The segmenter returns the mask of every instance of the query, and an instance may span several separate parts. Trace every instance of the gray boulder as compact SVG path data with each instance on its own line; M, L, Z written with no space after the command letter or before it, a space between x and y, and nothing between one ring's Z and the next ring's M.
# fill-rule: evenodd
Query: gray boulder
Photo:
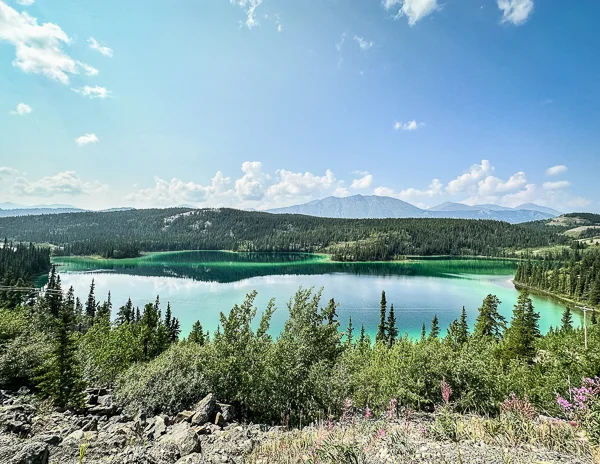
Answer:
M168 433L159 439L159 443L174 443L178 447L181 457L192 453L199 453L201 450L201 445L200 438L195 429L185 422L180 422L182 423L175 424Z
M201 400L194 409L195 413L191 420L191 425L202 425L210 421L214 416L217 410L217 404L216 397L211 393Z
M233 421L235 417L234 410L233 406L226 404L221 403L217 403L218 410L220 411L224 421L228 423L229 423Z
M194 453L183 457L176 462L176 464L205 464L205 461L200 453Z
M47 443L33 441L22 444L5 447L0 448L0 462L8 464L48 464L49 458L49 448Z

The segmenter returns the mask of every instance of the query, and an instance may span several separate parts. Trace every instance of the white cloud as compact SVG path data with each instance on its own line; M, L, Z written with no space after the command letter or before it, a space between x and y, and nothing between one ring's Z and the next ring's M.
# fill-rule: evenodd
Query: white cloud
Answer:
M368 41L361 37L354 35L354 39L358 44L361 49L361 50L366 51L370 49L374 45L374 41Z
M362 177L358 179L354 179L351 184L350 189L365 189L371 187L371 186L373 182L373 176L368 173L364 173L366 174Z
M112 57L113 55L113 50L110 48L106 46L102 46L95 38L91 37L89 37L88 42L90 48L97 51L103 55L108 57Z
M256 9L261 5L263 0L230 0L230 3L237 5L242 8L243 8L246 14L246 19L244 23L249 30L260 24L259 23L256 16Z
M557 165L551 167L546 170L546 174L552 176L562 174L567 172L569 168L565 165Z
M65 171L52 176L45 177L33 182L28 181L25 177L20 177L16 179L12 187L13 192L20 196L51 197L57 195L65 195L76 196L101 192L107 187L97 182L85 182L73 171Z
M543 183L543 186L544 190L563 190L569 187L572 184L568 181L556 181L554 182L547 182Z
M459 176L455 179L449 182L446 188L446 191L451 194L463 193L481 179L485 177L494 170L493 168L488 160L482 160L481 165L474 165L465 173Z
M281 24L280 23L277 27L277 31L280 33L282 32L283 28Z
M185 182L179 179L174 178L169 181L164 180L157 176L155 178L155 187L142 189L137 192L127 195L126 200L133 201L139 203L148 203L156 205L165 206L179 205L187 203L205 202L211 195L222 194L225 190L225 186L229 185L231 181L229 177L225 177L219 170L212 179L211 185L205 186L192 182Z
M238 196L244 200L259 200L263 198L264 194L264 187L269 177L262 173L262 163L257 161L249 162L249 161L242 164L243 177L235 181L235 189Z
M35 0L17 0L17 3L23 6L30 6L35 3Z
M340 39L340 40L335 46L335 47L339 53L340 52L344 43L345 43L346 34L345 32L341 34Z
M18 115L20 116L28 114L32 112L32 109L30 105L23 103L18 103L15 110L10 111L10 114L14 115Z
M503 181L497 177L493 176L489 176L478 182L477 193L482 196L489 196L508 193L520 190L527 185L527 181L525 173L521 171L511 176L507 181Z
M414 26L416 22L433 13L439 8L436 0L383 0L383 5L386 10L389 10L398 8L396 19L405 16L408 18L408 22L410 26Z
M416 120L412 120L405 123L397 121L395 122L393 126L395 130L414 131L426 125L422 122L417 122Z
M89 133L84 135L83 135L75 139L75 142L80 146L84 146L90 144L95 144L99 142L99 140L95 133Z
M532 12L534 7L534 3L533 0L497 0L498 7L503 13L502 22L508 22L517 25L523 24Z
M71 89L75 92L83 96L88 97L92 99L97 98L105 99L111 96L111 92L104 87L96 86L92 87L87 85L83 87L78 89Z
M18 171L12 168L4 166L0 166L0 177L7 177L15 175L19 174L18 173Z
M386 187L378 187L374 190L374 194L380 196L387 196L397 198L407 202L416 203L419 205L424 205L418 200L431 198L439 196L443 194L444 188L443 183L438 179L433 179L427 189L422 189L410 188L404 189L397 193L393 189Z
M78 61L77 64L82 67L87 76L95 76L99 74L99 70L82 62Z
M270 199L274 199L282 197L304 197L314 195L319 195L328 190L342 186L337 180L331 170L326 170L325 176L318 176L309 172L301 173L297 173L283 169L276 170L276 179L278 180L267 189L266 194Z
M58 25L51 23L38 24L37 19L24 12L20 13L0 0L0 42L7 42L15 47L15 58L12 65L27 73L41 74L49 78L65 84L69 84L69 75L78 74L80 66L89 73L93 68L72 58L62 50L62 46L70 44L70 38Z

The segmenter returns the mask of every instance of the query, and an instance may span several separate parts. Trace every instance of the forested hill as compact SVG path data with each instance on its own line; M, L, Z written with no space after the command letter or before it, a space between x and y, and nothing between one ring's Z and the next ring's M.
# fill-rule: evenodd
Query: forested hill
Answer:
M335 260L387 260L409 255L472 255L509 256L513 250L569 243L571 239L558 234L553 230L534 229L496 221L449 219L335 219L296 215L277 215L228 209L206 209L200 210L174 208L107 212L90 212L36 216L0 218L0 236L15 240L48 243L59 246L64 254L99 255L107 257L133 256L142 251L154 251L196 249L217 249L239 251L294 251L331 253Z

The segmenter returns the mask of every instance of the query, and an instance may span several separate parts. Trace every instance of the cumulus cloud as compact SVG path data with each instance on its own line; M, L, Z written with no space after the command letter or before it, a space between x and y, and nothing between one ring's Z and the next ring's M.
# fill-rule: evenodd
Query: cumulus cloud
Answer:
M449 194L455 194L464 192L483 178L493 171L493 168L488 160L482 160L481 165L474 165L466 172L448 183L446 190Z
M383 7L387 10L397 10L396 19L405 16L408 18L408 22L410 26L414 26L419 20L433 13L439 8L436 0L383 0Z
M65 171L52 176L44 177L36 181L32 182L23 177L18 177L13 184L12 189L15 194L23 196L44 197L50 197L58 195L65 195L76 196L101 192L107 187L97 182L85 182L73 171Z
M242 163L242 170L244 174L241 179L236 180L235 185L236 192L242 200L261 200L264 196L264 187L268 179L268 176L262 173L262 163L256 161L248 162L250 161Z
M556 165L551 167L546 170L546 174L552 176L562 174L567 172L569 168L565 165Z
M350 189L365 189L371 187L371 186L373 182L373 177L370 173L365 173L364 176L358 179L354 179L351 184Z
M508 22L517 25L524 24L532 12L534 7L534 3L533 0L497 0L498 7L503 13L502 22Z
M374 45L374 41L368 41L361 37L354 35L354 39L358 44L361 49L361 50L366 51L370 49Z
M110 48L106 46L101 45L95 38L91 37L89 37L88 42L90 49L96 50L97 51L103 55L108 57L112 57L113 55L113 50Z
M76 89L74 87L72 90L77 93L83 96L88 97L92 99L97 98L105 99L111 96L111 92L104 87L96 86L93 87L86 85L84 87Z
M75 141L79 146L84 146L90 144L95 144L99 143L99 140L95 133L89 133L87 134L86 134L76 138Z
M32 109L30 105L23 103L18 103L15 109L15 110L10 111L10 114L15 115L20 115L18 116L26 115L32 112Z
M18 173L18 171L12 168L4 166L0 166L0 177L8 177L19 174Z
M99 70L87 64L80 61L78 61L77 64L82 67L87 76L95 76L99 74Z
M507 181L503 181L497 177L493 176L489 176L478 182L478 195L484 196L488 196L508 193L520 190L527 185L527 181L525 173L521 171L511 176Z
M37 19L24 12L20 13L0 0L0 42L7 42L15 47L15 58L12 65L27 73L40 74L64 84L69 84L69 75L78 74L80 66L88 74L98 71L84 63L75 60L64 52L62 46L70 44L70 38L58 25L51 23L38 24Z
M379 187L374 190L374 194L380 196L387 196L403 200L404 201L416 203L422 205L421 200L436 197L442 195L444 190L443 183L438 179L433 179L428 188L424 189L410 188L404 189L397 193L393 189L386 187Z
M393 126L395 130L414 131L426 125L422 122L417 122L416 120L412 120L404 123L402 122L396 121Z
M254 27L259 25L256 14L256 9L261 5L263 0L230 0L231 4L237 5L243 9L244 9L246 15L246 19L244 22L248 29L252 29Z
M563 190L569 187L572 184L568 181L556 181L554 182L547 182L543 183L543 188L546 190Z
M35 0L17 0L17 3L23 6L30 6L35 3Z

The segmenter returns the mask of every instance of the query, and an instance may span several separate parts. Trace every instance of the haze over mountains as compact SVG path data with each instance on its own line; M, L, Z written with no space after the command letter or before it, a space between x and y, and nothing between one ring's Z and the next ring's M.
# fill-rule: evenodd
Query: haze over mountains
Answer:
M559 211L530 203L511 208L488 204L472 206L459 203L446 202L428 209L422 209L404 201L390 197L354 195L349 197L330 197L284 208L271 209L267 211L276 214L301 214L321 217L342 218L428 218L489 219L517 223L548 219L561 215Z

